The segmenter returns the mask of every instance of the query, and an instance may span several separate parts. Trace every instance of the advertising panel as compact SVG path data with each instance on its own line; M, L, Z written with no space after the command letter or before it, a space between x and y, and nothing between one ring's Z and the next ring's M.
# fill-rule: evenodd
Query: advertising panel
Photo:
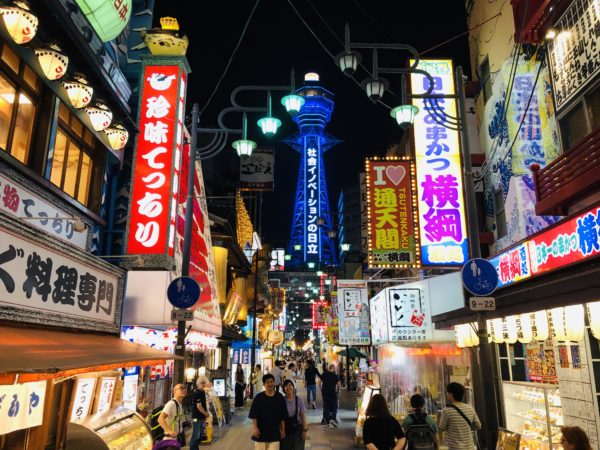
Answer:
M387 298L386 291L382 289L377 295L370 299L371 329L372 345L377 345L389 342L387 305Z
M240 190L253 191L274 191L274 154L273 149L259 148L254 150L250 156L240 157L240 178L238 186Z
M339 337L340 345L370 345L371 341L370 336L370 321L367 282L362 280L337 280L337 284L338 288L337 293L339 332Z
M140 98L139 133L137 140L132 179L132 189L130 207L129 229L127 241L127 253L132 254L163 254L174 255L176 210L183 139L183 126L186 74L180 66L158 66L146 65L143 70L142 91Z
M327 313L328 303L325 301L315 301L312 305L312 329L324 329L327 325Z
M418 231L416 211L413 206L415 190L414 164L409 160L394 157L381 160L377 159L367 159L366 164L367 189L369 250L368 255L370 267L420 267L418 244Z
M413 341L425 341L432 340L433 336L429 304L424 283L412 283L410 288L398 286L386 289L388 304L388 334L390 342Z
M17 430L35 427L41 425L43 421L43 417L46 388L46 381L7 385L0 385L0 428L0 435L5 435Z
M463 191L463 181L461 163L461 152L458 132L441 124L440 116L457 117L456 99L450 98L432 100L434 107L430 103L418 98L413 98L412 103L419 108L419 114L415 117L413 126L415 146L419 220L422 264L435 266L462 265L469 259L468 248L465 203ZM427 71L433 78L434 86L432 94L455 95L453 64L451 60L421 60L417 68ZM429 89L429 79L415 72L411 77L411 90L413 94L421 94Z

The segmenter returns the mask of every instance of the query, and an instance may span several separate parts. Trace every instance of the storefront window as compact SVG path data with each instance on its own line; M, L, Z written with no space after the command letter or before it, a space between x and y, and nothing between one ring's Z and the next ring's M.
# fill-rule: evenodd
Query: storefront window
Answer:
M65 105L61 103L59 111L59 122L54 147L49 156L49 162L50 172L47 176L51 182L84 205L96 211L98 205L94 203L97 196L93 194L94 190L99 191L102 182L101 178L104 159L104 153L90 131L81 122Z

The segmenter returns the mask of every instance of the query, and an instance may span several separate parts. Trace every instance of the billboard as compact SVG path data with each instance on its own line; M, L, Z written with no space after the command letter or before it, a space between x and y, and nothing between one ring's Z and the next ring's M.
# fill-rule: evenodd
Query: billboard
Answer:
M244 156L240 157L240 172L239 189L250 191L274 191L274 154L273 149L258 148L249 156Z
M132 172L132 188L129 212L129 224L127 240L127 254L146 254L174 256L176 209L179 184L178 180L181 161L183 138L183 125L186 85L186 73L181 65L145 65L142 72L142 83L139 107L139 128Z
M370 330L370 321L367 282L362 280L337 280L337 299L339 331L339 341L340 345L371 345Z
M442 266L458 266L463 264L469 259L465 204L461 160L461 152L458 131L442 125L444 117L457 117L457 102L452 97L434 100L435 107L419 98L413 98L412 103L420 109L413 123L415 149L421 255L423 265ZM426 71L432 76L434 84L433 94L455 96L454 75L452 60L421 60L417 68ZM413 73L411 77L411 93L420 94L428 90L430 81L423 74Z
M416 190L414 172L414 164L407 158L390 157L383 159L366 159L368 236L368 261L370 267L420 267L420 262L418 244L418 228L416 211L412 204L417 202L414 197Z

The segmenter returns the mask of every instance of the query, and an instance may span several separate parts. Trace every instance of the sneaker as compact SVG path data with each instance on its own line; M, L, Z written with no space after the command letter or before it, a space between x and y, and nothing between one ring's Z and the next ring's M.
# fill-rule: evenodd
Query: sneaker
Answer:
M326 419L322 419L321 421L321 425L327 425L328 423L324 420Z
M331 420L331 422L330 422L333 426L337 428L338 426L338 422L335 420Z
M312 406L313 411L314 410L318 409L316 407L316 403L312 403L311 408Z

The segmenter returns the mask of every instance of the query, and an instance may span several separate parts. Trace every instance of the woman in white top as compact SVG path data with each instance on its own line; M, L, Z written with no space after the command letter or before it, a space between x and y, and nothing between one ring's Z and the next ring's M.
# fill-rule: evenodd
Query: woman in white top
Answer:
M294 383L294 371L295 365L292 361L284 371L283 374L283 379L282 381L286 380L290 380Z

